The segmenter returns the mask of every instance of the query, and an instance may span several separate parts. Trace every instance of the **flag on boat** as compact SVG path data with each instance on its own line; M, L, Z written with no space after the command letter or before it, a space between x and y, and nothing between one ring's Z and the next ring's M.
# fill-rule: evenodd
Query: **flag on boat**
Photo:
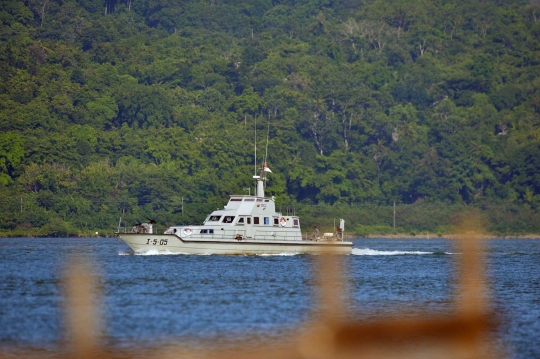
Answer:
M266 163L265 162L263 169L265 172L269 172L272 173L272 172L269 167L268 167Z

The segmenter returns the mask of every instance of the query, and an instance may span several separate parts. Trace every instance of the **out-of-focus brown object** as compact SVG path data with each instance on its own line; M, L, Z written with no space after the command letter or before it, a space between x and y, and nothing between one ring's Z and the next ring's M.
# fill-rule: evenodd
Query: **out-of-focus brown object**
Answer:
M99 299L96 290L97 287L93 270L87 263L76 262L72 262L69 268L66 272L65 281L66 289L64 294L66 298L66 328L67 350L68 356L85 359L97 358L102 352L99 340L101 333L100 315L97 311L97 306L95 302Z
M196 350L178 343L151 349L151 358L229 358L233 359L296 358L316 359L331 358L366 358L381 359L399 358L476 359L501 357L489 347L489 334L496 326L490 311L483 270L484 261L482 256L480 236L465 224L463 230L455 239L458 244L458 291L456 295L455 311L446 315L426 313L417 317L395 315L381 319L366 321L348 316L346 311L343 257L336 255L317 255L315 271L318 288L318 304L310 321L297 331L293 331L281 341L262 342L254 349L247 349L240 340L225 348L211 347ZM128 353L114 352L101 346L99 340L100 326L94 303L97 299L93 278L89 269L74 263L68 271L66 297L68 325L68 348L60 349L57 357L92 358L127 358L148 357L150 348L131 348ZM40 353L32 352L26 357L40 357Z

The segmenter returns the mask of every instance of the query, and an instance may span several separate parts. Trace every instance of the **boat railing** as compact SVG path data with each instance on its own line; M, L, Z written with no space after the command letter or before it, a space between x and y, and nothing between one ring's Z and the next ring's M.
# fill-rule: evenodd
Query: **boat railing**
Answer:
M276 211L282 214L282 215L291 216L296 216L295 206L280 206L276 208L278 210Z
M278 241L295 240L301 240L302 238L301 233L297 230L292 231L256 231L253 239L258 240Z
M245 229L235 229L233 230L220 230L215 233L194 233L188 237L184 238L197 239L203 239L212 240L216 239L223 240L221 239L229 240L233 239L240 240L245 239L262 240L273 241L296 240L301 240L302 238L301 233L297 231L278 231L280 232L272 231L256 231L252 237L247 237Z
M335 232L319 233L319 235L317 238L314 234L314 232L304 232L302 238L302 240L311 241L350 241L354 238L352 234L350 233L346 233L340 232L342 233Z
M205 239L209 240L220 239L229 239L227 240L235 239L239 240L245 238L245 230L241 229L234 229L232 230L218 230L214 233L205 233L207 232L199 233L195 232L189 236L182 236L182 238L189 239Z
M151 232L147 232L144 228L140 227L135 227L131 226L133 227L116 227L116 232L114 232L118 234L125 233L137 233L158 234L163 234L166 230L167 228L153 226Z
M313 237L313 232L305 232L301 234L296 230L290 231L256 231L252 239L257 240L279 241L290 240L317 241L349 241L354 237L349 233L320 233L318 238ZM244 229L238 229L226 230L216 230L216 233L194 233L186 238L209 239L213 240L222 239L235 239L239 240L248 238ZM151 233L146 232L143 228L127 227L116 227L116 234L131 233L163 234L168 228L157 227L153 227Z

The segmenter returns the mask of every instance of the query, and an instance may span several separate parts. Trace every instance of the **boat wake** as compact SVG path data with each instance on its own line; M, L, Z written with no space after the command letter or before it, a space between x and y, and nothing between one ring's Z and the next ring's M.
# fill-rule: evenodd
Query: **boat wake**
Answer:
M372 256L405 255L448 255L453 253L443 252L436 252L414 251L384 251L376 250L368 248L353 248L351 253L352 255L367 256Z

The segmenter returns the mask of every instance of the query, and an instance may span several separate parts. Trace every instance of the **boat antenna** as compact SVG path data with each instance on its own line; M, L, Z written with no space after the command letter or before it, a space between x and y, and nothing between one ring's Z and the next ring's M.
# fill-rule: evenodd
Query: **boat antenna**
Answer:
M257 117L255 114L255 131L254 148L254 176L258 175L257 174L257 159L256 161L257 153L257 143L256 145L257 137L257 124L256 119L257 121Z
M264 161L266 165L267 159L268 150L269 134L269 122L268 125L267 136L266 147L266 151Z
M265 169L267 166L267 157L268 151L269 133L269 121L268 123L267 135L266 144L266 150L264 160L264 168L263 168L265 188L266 188L266 173Z
M255 164L255 174L253 177L256 181L257 185L255 193L255 196L260 197L264 197L263 175L264 167L261 171L261 175L257 175L257 153L256 155L257 149L257 134L256 129L257 131L256 116L255 118L255 144L254 148L255 156L254 162Z

